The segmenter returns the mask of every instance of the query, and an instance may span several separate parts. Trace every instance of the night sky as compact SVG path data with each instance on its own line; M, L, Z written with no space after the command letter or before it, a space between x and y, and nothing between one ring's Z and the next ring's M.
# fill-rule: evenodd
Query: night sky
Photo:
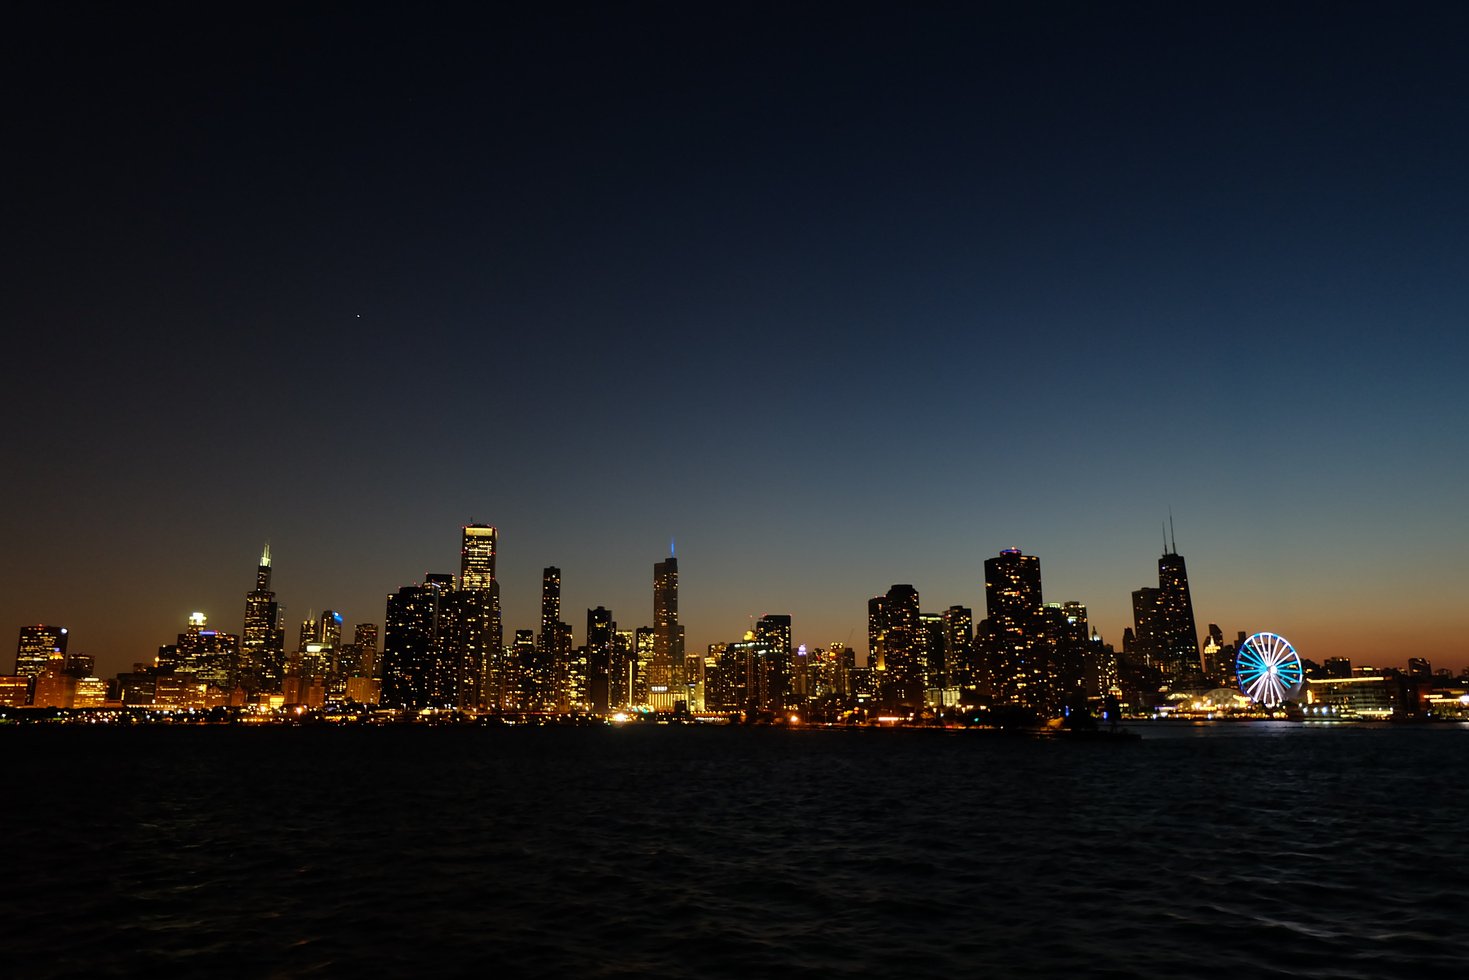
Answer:
M1395 665L1414 655L1457 670L1469 662L1461 615L1469 585L1469 416L1463 386L1469 351L1469 9L1462 5L1222 4L782 5L555 5L455 14L413 5L379 15L327 9L39 5L5 15L4 561L0 624L58 623L107 675L154 654L196 609L237 633L262 542L271 541L289 645L310 608L380 624L387 592L457 565L461 524L497 525L506 631L537 626L540 568L562 568L565 618L583 638L587 606L608 605L622 629L650 624L652 568L676 537L689 649L739 637L754 615L791 613L798 643L865 645L866 600L899 581L915 584L927 610L962 602L983 616L983 560L1011 545L1040 556L1047 601L1083 600L1105 639L1120 645L1133 589L1153 584L1170 508L1201 628L1281 631L1305 657Z

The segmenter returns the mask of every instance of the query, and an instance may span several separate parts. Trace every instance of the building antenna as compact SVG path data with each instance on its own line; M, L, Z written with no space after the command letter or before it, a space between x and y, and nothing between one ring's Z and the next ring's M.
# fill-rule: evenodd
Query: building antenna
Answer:
M1163 554L1168 555L1168 545L1167 528L1160 521L1160 527L1163 534L1163 543L1164 549Z
M671 536L670 541L670 557L676 557L676 538Z
M1169 527L1171 543L1171 553L1177 556L1176 542L1176 538L1173 534L1173 518L1170 505L1169 512Z

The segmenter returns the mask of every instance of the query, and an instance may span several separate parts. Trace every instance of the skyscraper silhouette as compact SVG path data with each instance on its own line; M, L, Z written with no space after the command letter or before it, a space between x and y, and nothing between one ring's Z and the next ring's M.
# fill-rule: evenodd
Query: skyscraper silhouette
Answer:
M678 567L676 557L671 557L654 565L654 619L652 640L653 646L651 662L649 666L650 703L657 711L668 711L676 709L681 701L686 704L687 694L682 633L678 623Z
M272 565L269 543L264 546L257 570L255 588L247 594L239 658L235 671L234 683L250 692L280 692L285 670L284 631L280 621L280 609L271 587Z

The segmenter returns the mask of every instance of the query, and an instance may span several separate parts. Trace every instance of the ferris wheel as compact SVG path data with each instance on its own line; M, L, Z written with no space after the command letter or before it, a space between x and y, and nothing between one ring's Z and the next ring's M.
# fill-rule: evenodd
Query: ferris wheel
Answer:
M1301 660L1292 646L1285 638L1273 633L1263 632L1252 635L1241 645L1236 658L1236 671L1240 690L1253 701L1273 706L1298 696L1304 684L1304 675Z

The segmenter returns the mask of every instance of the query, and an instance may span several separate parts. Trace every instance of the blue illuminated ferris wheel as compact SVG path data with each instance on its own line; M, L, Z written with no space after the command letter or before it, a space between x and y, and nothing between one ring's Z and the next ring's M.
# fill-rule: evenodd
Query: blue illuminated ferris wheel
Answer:
M1301 660L1292 646L1285 638L1273 633L1263 632L1252 635L1241 645L1236 658L1236 671L1240 690L1254 702L1274 706L1298 696L1304 684L1304 675Z

